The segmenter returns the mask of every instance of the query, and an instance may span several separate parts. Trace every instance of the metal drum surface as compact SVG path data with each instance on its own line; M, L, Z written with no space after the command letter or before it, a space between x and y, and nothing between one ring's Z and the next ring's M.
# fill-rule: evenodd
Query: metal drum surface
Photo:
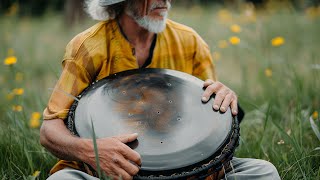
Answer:
M213 110L212 105L213 98L210 99L208 103L202 103L201 98L203 91L203 81L186 73L164 69L141 69L137 70L131 70L112 75L96 82L90 86L79 96L80 101L73 104L74 111L72 117L75 124L75 129L79 136L85 138L92 138L92 132L91 122L92 120L97 138L107 137L130 133L139 133L138 140L129 145L142 156L142 161L141 172L174 172L201 162L206 161L221 148L231 136L233 119L229 108L226 113L221 113Z

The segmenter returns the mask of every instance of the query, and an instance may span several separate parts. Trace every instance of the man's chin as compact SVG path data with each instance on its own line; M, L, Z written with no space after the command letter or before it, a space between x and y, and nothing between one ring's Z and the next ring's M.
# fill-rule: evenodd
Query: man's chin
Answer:
M154 18L148 17L144 17L135 21L142 27L150 32L156 33L160 33L161 32L165 29L166 25L166 17L164 17L161 19Z

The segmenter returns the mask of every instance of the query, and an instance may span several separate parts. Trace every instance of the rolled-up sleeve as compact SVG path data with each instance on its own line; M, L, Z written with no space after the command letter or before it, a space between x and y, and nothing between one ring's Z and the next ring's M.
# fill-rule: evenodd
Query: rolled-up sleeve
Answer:
M210 51L208 46L205 42L200 36L196 34L195 38L196 38L196 49L193 60L193 71L192 75L193 75L203 80L210 79L215 80L216 82L217 79L215 70L215 66L214 66Z
M57 83L54 88L47 106L43 112L43 116L45 120L56 119L65 119L67 116L70 107L74 101L74 97L78 96L92 81L91 77L87 70L80 65L73 59L66 59L62 61L63 66L63 70L59 79Z

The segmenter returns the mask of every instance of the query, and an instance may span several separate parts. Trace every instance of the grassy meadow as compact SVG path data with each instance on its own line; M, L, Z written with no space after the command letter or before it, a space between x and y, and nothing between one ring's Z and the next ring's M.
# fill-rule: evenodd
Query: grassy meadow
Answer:
M320 8L310 8L305 11L296 11L289 7L283 8L270 7L266 9L257 11L251 5L245 4L239 9L229 9L221 7L203 8L196 6L186 9L173 7L170 18L194 28L211 47L213 57L219 80L237 92L240 103L247 113L241 125L241 141L236 153L236 157L247 157L264 159L273 163L277 168L282 179L298 179L313 180L320 179L320 134L317 130L320 126L319 116L320 102ZM48 12L43 18L23 18L12 15L0 16L0 139L0 180L11 179L45 179L50 169L57 160L39 144L39 128L42 122L41 115L51 93L49 89L53 87L58 78L61 71L61 62L66 45L73 36L96 23L90 20L85 20L80 24L71 27L63 23L63 16Z

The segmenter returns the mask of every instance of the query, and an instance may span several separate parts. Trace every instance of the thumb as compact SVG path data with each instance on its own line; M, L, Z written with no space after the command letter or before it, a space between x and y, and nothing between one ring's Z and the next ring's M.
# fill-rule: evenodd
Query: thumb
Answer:
M131 142L137 139L138 135L138 133L135 133L131 134L126 134L113 137L115 138L122 142L122 143L126 143Z

